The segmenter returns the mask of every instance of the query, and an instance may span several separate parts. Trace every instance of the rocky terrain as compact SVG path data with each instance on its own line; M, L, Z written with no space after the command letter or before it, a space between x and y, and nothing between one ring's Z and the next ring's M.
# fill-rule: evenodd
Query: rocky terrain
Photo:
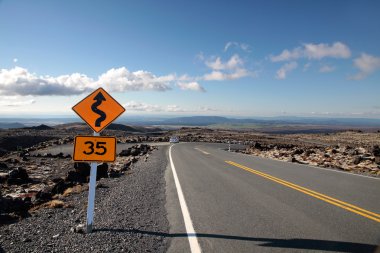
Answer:
M0 160L0 180L1 184L0 201L0 222L4 224L20 217L26 217L30 209L34 210L47 205L61 196L67 195L73 192L83 191L87 186L89 180L90 166L88 163L83 163L73 162L70 155L65 155L61 153L54 155L49 153L33 155L27 149L19 152L13 152ZM139 144L131 147L121 152L114 163L109 165L106 163L98 165L97 174L97 181L101 178L112 178L119 177L129 170L131 166L141 158L145 160L148 158L149 154L154 148L143 144ZM46 147L46 143L41 143L38 147ZM33 146L30 150L35 150Z
M246 145L246 148L236 151L257 156L297 163L347 171L371 176L380 177L380 133L374 132L348 131L326 134L306 134L270 135L256 132L244 131L238 131L216 130L201 128L182 128L178 130L169 132L165 139L172 135L178 136L180 141L226 143L238 143Z
M43 125L34 127L11 129L0 129L0 157L11 151L19 151L27 148L30 151L40 148L44 148L41 145L48 147L52 145L58 145L62 144L73 143L74 137L77 135L92 135L93 133L87 125L83 123L73 123L69 124L58 125L53 128ZM136 143L144 141L161 141L165 140L161 137L164 133L161 129L153 127L131 127L119 124L111 124L106 130L102 131L102 135L107 136L115 136L118 138L118 142L125 143Z
M143 145L138 145L126 150L118 158L116 163L108 167L107 173L97 183L94 226L93 234L84 234L84 226L86 219L87 193L87 184L79 180L87 181L87 175L78 172L77 168L86 171L87 166L82 164L69 167L65 177L55 180L43 180L49 183L41 191L31 191L33 181L16 186L19 192L12 196L13 200L27 198L29 210L25 210L23 219L16 223L0 226L0 252L165 252L169 243L169 226L166 216L165 201L165 184L164 173L167 165L166 156L167 147L161 147L157 150ZM38 162L47 159L44 166L55 166L45 157L40 158L29 158ZM41 204L37 204L43 195L50 200ZM29 180L34 180L37 174L29 173ZM125 174L115 178L111 172ZM54 158L62 160L62 164L66 164L66 158ZM103 166L97 172L105 171ZM132 161L138 157L138 161Z
M71 155L62 153L54 154L38 151L47 150L51 147L73 143L75 135L93 135L85 124L65 124L53 128L45 125L18 129L0 129L0 225L16 221L29 215L29 211L48 206L50 202L57 203L56 198L74 192L80 192L86 189L90 168L87 163L72 163ZM122 151L117 158L116 162L112 164L99 164L98 169L98 178L114 178L123 175L136 162L141 158L145 161L154 147L139 144ZM103 131L102 135L116 136L119 143L139 143L150 140L150 132L161 131L157 128L135 128L117 124L111 124L108 130Z

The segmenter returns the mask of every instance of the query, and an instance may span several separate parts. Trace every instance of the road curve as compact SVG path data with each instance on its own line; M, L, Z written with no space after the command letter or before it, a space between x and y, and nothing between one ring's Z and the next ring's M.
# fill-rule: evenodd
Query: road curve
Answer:
M173 165L174 165L200 249L204 252L304 252L310 250L314 252L373 252L380 243L380 180L341 172L261 158L225 151L226 146L222 144L188 143L180 143L172 146L170 151ZM187 239L186 228L171 167L169 162L166 178L167 184L167 206L172 242L168 252L192 252Z

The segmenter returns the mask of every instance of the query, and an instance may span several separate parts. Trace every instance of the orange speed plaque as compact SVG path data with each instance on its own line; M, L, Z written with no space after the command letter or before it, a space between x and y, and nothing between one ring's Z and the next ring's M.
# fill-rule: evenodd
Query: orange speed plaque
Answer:
M76 136L75 138L73 158L74 161L82 161L105 162L111 162L115 161L116 157L116 137L94 136Z

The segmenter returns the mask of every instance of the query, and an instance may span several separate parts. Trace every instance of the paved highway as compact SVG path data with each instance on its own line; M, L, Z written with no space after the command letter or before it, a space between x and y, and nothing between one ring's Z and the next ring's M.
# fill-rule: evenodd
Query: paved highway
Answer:
M336 171L248 156L223 150L227 146L219 144L189 143L180 143L171 146L168 152L170 160L166 176L167 184L167 205L168 215L171 226L170 232L172 241L169 252L302 252L312 250L316 252L374 252L380 241L380 180Z

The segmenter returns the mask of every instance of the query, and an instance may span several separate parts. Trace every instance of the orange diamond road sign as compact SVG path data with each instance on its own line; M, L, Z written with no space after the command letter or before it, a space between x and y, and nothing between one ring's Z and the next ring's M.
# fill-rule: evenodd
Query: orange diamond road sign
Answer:
M77 104L72 108L96 133L100 132L105 128L125 111L125 108L121 105L103 89L99 88L92 93Z
M75 138L73 158L74 161L82 161L105 162L111 162L115 161L116 157L116 137L92 136L76 136Z

